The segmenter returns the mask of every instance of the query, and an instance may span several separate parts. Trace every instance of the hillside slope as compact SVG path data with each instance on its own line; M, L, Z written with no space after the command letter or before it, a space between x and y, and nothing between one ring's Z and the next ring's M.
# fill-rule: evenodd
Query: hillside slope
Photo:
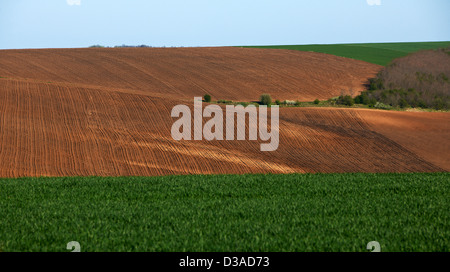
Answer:
M72 83L121 89L138 90L150 94L158 94L192 100L194 96L202 96L206 93L212 94L213 100L222 99L240 101L257 101L262 93L270 93L274 99L309 101L337 96L352 89L355 95L364 88L363 85L380 70L380 66L360 61L318 53L225 47L226 48L102 48L26 50L0 50L0 77L21 78L39 80L46 82Z
M396 112L375 112L367 117L367 110L326 108L285 108L280 111L280 144L278 150L271 152L260 152L260 141L174 141L171 136L171 127L175 119L170 117L172 107L184 101L104 89L78 87L62 84L29 82L31 80L16 80L0 79L0 177L41 176L126 176L131 175L146 176L176 174L270 173L315 172L431 172L449 170L449 153L444 149L435 150L435 145L428 145L427 141L442 141L449 132L450 115L435 113L419 113L428 118L414 119L413 123L428 128L418 133L407 125L394 127L396 131L389 133L390 123L379 122L373 125L373 119L389 120L396 116ZM421 154L418 149L439 158L435 160ZM387 137L393 134L404 136L399 138Z
M274 98L307 100L317 97L328 97L339 92L340 84L360 86L366 77L378 70L378 66L323 54L271 50L219 48L124 49L0 50L0 158L0 177L43 176L144 176L179 174L212 174L338 172L431 172L450 170L448 145L440 148L437 143L446 141L450 132L450 115L443 113L409 113L385 112L361 109L315 108L280 108L280 142L278 150L271 152L260 152L261 141L174 141L171 136L171 127L175 120L170 114L174 105L187 104L192 110L193 98L208 92L217 98L243 100L257 99L260 93L272 91Z
M348 58L356 59L384 66L388 65L392 61L397 58L402 57L414 52L432 49L445 48L450 46L450 41L445 42L418 42L396 43L383 43L349 44L329 44L307 45L285 45L263 46L252 46L251 48L282 49L325 53Z

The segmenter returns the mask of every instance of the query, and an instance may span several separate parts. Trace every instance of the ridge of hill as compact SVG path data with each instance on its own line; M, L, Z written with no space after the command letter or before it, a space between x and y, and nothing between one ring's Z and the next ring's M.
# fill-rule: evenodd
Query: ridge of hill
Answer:
M444 41L440 42L423 42L389 43L371 43L349 44L330 44L296 45L282 45L260 46L245 46L251 48L282 49L304 51L316 52L329 54L344 57L360 60L379 65L386 66L392 61L397 58L402 57L414 52L422 50L444 48L450 46L450 41Z
M381 66L324 54L276 50L223 48L159 49L151 48L130 48L106 49L91 48L85 49L17 50L0 51L0 151L0 177L49 176L152 176L182 174L304 173L387 172L441 172L450 170L448 145L429 145L430 142L445 143L450 132L450 115L446 113L405 113L343 108L280 108L279 148L273 152L260 152L261 141L175 141L171 136L171 127L175 119L171 117L171 108L183 103L192 109L193 96L202 96L206 91L221 98L250 100L271 88L273 98L281 99L297 95L306 99L321 96L328 97L350 82L356 87L361 85L365 78L378 70Z
M364 89L369 77L374 77L382 67L361 61L317 53L294 51L284 51L223 47L219 48L100 48L21 50L0 50L0 77L25 78L47 82L73 83L96 86L144 91L150 94L172 95L191 100L196 96L202 96L208 92L215 100L253 101L258 100L261 94L268 93L275 99L309 101L317 99L325 100L352 89L355 95Z

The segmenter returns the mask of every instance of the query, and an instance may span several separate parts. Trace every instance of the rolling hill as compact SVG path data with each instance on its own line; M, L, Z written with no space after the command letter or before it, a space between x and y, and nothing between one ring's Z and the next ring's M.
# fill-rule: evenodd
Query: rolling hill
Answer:
M280 146L276 152L259 152L260 141L176 141L171 138L170 130L175 119L170 116L171 109L177 104L188 104L192 109L193 97L209 92L213 97L245 101L257 99L262 92L270 92L274 98L297 99L327 98L339 93L342 88L349 84L356 88L361 87L368 77L376 73L380 66L323 54L277 50L228 48L125 49L89 49L13 50L0 51L0 177L45 176L150 176L180 174L307 173L382 172L441 172L450 170L448 144L437 148L428 142L445 142L450 132L450 116L446 113L412 113L390 112L360 109L316 108L284 108L280 110Z
M192 100L194 96L202 96L207 92L216 100L222 99L248 101L257 100L262 93L270 93L274 99L309 101L316 99L327 99L352 89L356 93L362 90L369 77L373 77L382 67L364 62L324 54L295 51L285 51L224 47L220 48L108 48L23 50L8 50L0 51L0 77L37 80L43 82L81 84L87 87L104 87L112 89L124 89L128 92L135 91L145 94L155 94L166 97L183 98Z
M450 46L450 41L444 42L423 42L401 43L377 43L355 44L332 44L320 45L322 44L314 45L285 45L263 46L251 46L251 48L282 49L305 51L325 53L364 61L384 66L388 65L394 59L405 56L411 53L422 50L444 48Z

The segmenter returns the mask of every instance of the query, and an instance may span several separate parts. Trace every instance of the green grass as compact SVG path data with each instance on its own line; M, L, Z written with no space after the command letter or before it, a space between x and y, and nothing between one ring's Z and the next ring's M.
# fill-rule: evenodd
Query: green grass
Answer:
M306 51L310 51L330 54L350 58L361 60L368 62L385 66L387 65L396 58L406 56L407 54L421 50L444 48L450 46L450 41L445 42L427 42L405 43L378 43L356 44L341 44L319 45L290 45L268 46L246 46L253 48L284 49Z
M186 176L101 178L93 177L0 179L0 251L66 251L67 242L78 241L81 245L81 251L245 251L366 251L367 243L374 240L380 242L382 251L449 251L450 225L449 201L450 173L419 174L325 174Z

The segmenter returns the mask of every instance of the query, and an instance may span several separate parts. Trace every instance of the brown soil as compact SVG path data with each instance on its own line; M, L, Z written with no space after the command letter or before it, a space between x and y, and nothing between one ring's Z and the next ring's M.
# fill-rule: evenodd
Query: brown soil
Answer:
M450 119L446 113L407 113L331 108L280 108L280 145L276 152L260 152L260 141L174 141L171 137L171 127L175 119L169 116L173 106L182 103L192 107L194 95L201 95L208 89L214 97L222 93L224 99L248 100L258 96L261 89L251 86L281 86L277 91L287 98L312 96L302 91L304 81L299 78L303 71L319 79L317 83L333 86L333 75L345 86L345 74L359 84L365 80L360 69L376 70L377 66L320 54L274 50L222 48L200 49L111 49L37 50L0 51L0 75L9 78L0 78L0 177L41 176L107 176L232 173L353 172L432 172L450 170L448 146L440 149L437 143L447 144ZM292 72L296 63L304 63L305 59L314 60ZM317 89L314 98L320 93L327 97L333 94ZM289 89L290 84L301 86L296 91ZM264 64L265 57L276 67ZM240 78L226 77L227 71L232 75ZM155 65L148 59L155 59Z
M216 101L222 99L240 101L257 101L262 93L270 93L274 99L289 100L312 101L316 99L325 99L349 92L351 88L356 96L368 79L374 76L383 67L361 61L343 58L325 54L284 50L274 50L226 47L227 48L164 48L64 49L28 50L0 50L0 76L7 77L36 79L57 82L72 83L132 90L139 90L153 94L157 93L192 100L194 96L202 96L208 92Z
M411 151L430 162L450 172L450 146L449 142L450 134L450 114L445 112L441 113L435 112L400 112L367 110L361 111L360 115L366 120L371 128L392 140L400 144L405 148Z

